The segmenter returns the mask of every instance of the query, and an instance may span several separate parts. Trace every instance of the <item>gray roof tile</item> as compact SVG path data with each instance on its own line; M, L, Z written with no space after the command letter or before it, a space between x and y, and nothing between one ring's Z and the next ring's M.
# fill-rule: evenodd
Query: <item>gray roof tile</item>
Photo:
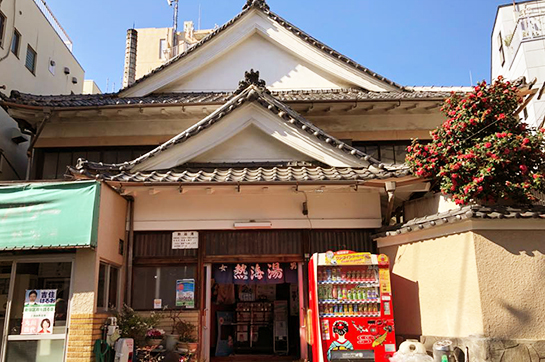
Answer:
M386 237L395 236L446 224L471 219L491 220L508 219L545 219L545 206L541 205L508 206L500 205L488 206L476 205L469 205L444 212L413 219L405 223L390 227L386 230L374 236L377 237Z
M153 94L143 97L120 97L117 93L84 95L33 95L13 91L9 97L0 94L2 103L18 104L28 106L63 108L109 106L128 106L137 107L143 105L187 105L210 104L223 104L234 95L230 92L176 93ZM270 92L274 97L285 103L308 102L360 101L403 100L436 100L441 101L450 96L451 92L425 91L407 92L403 91L381 92L371 92L355 89L332 89L330 90L304 90L276 91Z

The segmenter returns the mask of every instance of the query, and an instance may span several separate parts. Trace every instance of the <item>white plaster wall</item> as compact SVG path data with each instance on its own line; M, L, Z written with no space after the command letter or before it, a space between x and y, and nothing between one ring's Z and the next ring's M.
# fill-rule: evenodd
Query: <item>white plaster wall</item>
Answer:
M348 84L339 81L312 66L306 62L285 51L262 36L256 33L235 47L205 68L164 89L165 92L202 91L232 91L238 86L238 82L243 78L245 72L251 69L259 70L261 78L265 80L269 88L274 90L305 89L325 89L348 88Z
M212 149L191 160L191 162L203 163L208 162L259 162L282 161L311 161L310 157L299 152L281 143L254 126L250 126L228 140L216 146Z
M521 33L521 28L517 27L512 44L508 46L504 44L504 50L506 58L505 64L502 67L499 52L498 35L500 31L504 40L510 34L512 34L516 24L512 6L505 6L498 9L498 14L492 35L492 51L491 72L492 78L502 75L508 79L516 79L524 75L529 82L537 78L537 83L536 87L540 87L545 81L545 39L541 38L535 39L528 39L522 42L518 46ZM537 127L541 126L545 118L545 99L538 100L534 98L527 107L528 118L524 118L523 113L521 116L530 126ZM542 4L545 5L545 1L541 1Z
M0 107L0 148L3 152L3 156L0 156L0 158L6 157L0 161L0 180L10 180L25 179L27 163L26 151L28 148L28 142L25 142L18 145L11 140L13 130L18 128L17 123ZM13 171L6 160L7 159L11 163L16 172Z
M129 187L128 190L136 190L135 203L135 230L193 230L216 229L234 229L234 222L248 222L249 220L270 221L273 228L281 229L300 228L373 228L380 227L380 199L378 191L361 189L357 192L348 186L344 186L339 189L320 193L315 192L318 186L306 188L306 193L294 191L294 187L288 186L267 187L263 186L242 186L241 193L237 192L236 186L212 187L208 190L202 186L198 188L189 186L181 194L178 188L169 187L148 189L142 187L134 189ZM308 201L309 218L302 213L304 201Z
M47 20L33 0L17 0L15 12L14 8L15 0L5 0L0 3L0 10L7 18L5 33L6 39L0 51L0 58L8 54L6 59L0 61L0 74L2 74L0 85L6 85L7 89L3 92L7 94L14 89L27 93L40 94L68 94L72 92L80 95L83 89L84 75L84 70ZM35 75L30 72L25 66L25 62L28 44L37 52L37 61ZM10 50L11 42L14 26L21 35L19 55L18 59ZM54 60L56 64L55 76L48 69L50 60ZM64 66L71 70L69 75L64 74ZM72 77L76 77L78 81L77 85L72 83Z

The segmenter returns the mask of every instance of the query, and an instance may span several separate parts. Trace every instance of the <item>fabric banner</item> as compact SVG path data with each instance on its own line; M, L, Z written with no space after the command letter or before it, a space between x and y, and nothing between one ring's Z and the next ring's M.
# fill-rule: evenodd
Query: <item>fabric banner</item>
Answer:
M25 302L23 310L23 314L21 330L21 335L52 334L53 325L54 323L56 296L57 290L26 290L25 295Z
M56 248L93 247L97 244L98 213L100 198L100 183L95 181L48 183L29 183L6 186L0 186L0 250Z
M271 284L294 283L298 282L298 268L297 263L278 263L272 262L270 263L258 263L218 264L214 265L213 270L214 281L219 284L235 284L239 285L252 284L262 285Z

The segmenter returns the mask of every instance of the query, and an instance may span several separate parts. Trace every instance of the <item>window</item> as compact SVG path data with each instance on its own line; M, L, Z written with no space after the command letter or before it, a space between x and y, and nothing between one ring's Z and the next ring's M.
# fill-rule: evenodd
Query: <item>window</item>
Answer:
M19 57L20 40L21 36L19 32L15 29L13 35L11 46L11 52L17 57Z
M407 151L407 147L412 143L409 141L394 141L390 142L353 142L353 147L354 147L386 164L404 164Z
M132 147L107 147L60 149L41 149L36 154L36 178L41 179L63 179L68 166L75 166L79 158L82 158L93 161L101 161L107 163L121 163L132 160L152 150L154 146L136 146Z
M505 63L505 56L504 51L503 40L501 32L498 35L498 42L500 61L502 67Z
M17 262L15 267L16 273L13 283L14 287L11 303L11 310L9 316L4 316L9 324L8 329L7 342L5 361L26 361L30 362L45 361L63 361L67 328L68 310L71 294L71 284L72 262L59 260L52 262ZM44 314L37 317L42 321L38 324L31 323L38 318L30 318L28 323L23 323L25 306L27 297L33 292L37 294L54 290L55 305L54 311L46 310ZM49 331L29 334L22 334L26 328L40 328ZM8 270L3 264L1 270L4 278ZM52 255L51 260L56 258Z
M97 308L107 310L117 309L119 296L119 277L120 275L118 267L104 263L100 263L97 296Z
M160 39L159 48L159 59L165 59L165 51L167 48L167 46L166 39Z
M4 43L5 32L6 22L6 18L4 14L0 12L0 47L2 47L3 49Z
M132 307L136 310L150 310L154 308L154 299L161 299L163 307L171 309L180 308L176 306L176 294L177 282L186 279L190 279L195 280L196 272L196 266L192 264L156 267L142 266L133 267ZM196 302L196 294L195 292L194 297Z
M32 48L30 45L28 45L26 58L25 65L29 71L30 71L34 74L35 74L36 68L36 60L37 54Z

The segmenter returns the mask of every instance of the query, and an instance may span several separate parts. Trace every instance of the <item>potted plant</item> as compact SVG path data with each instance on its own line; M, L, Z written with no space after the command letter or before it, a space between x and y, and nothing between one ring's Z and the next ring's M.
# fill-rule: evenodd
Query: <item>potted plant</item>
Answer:
M187 349L190 353L194 353L198 350L198 345L196 335L196 326L191 323L187 322L183 320L179 320L175 326L178 336L179 334L179 339L181 347Z
M154 328L147 330L146 336L146 340L149 346L156 346L160 345L163 339L165 332L164 330L155 328Z
M146 335L147 331L155 326L159 322L157 317L153 312L149 317L145 317L137 313L131 308L126 305L124 305L121 311L115 314L117 319L117 323L119 327L119 333L122 338L133 338L136 346L143 346L146 340Z

